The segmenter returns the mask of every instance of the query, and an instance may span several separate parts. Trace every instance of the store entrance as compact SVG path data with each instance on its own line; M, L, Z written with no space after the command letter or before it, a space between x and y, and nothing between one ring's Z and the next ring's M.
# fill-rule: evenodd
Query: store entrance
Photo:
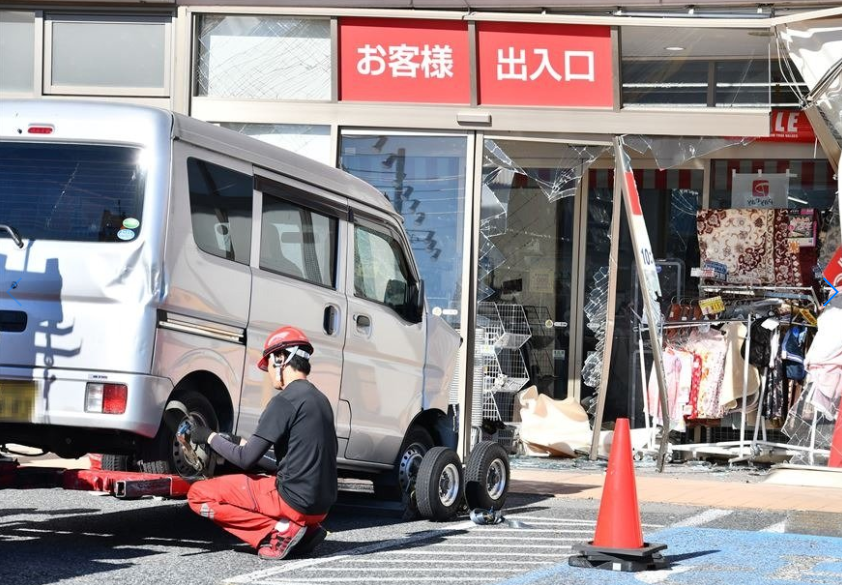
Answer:
M581 154L566 144L526 141L485 139L482 174L479 262L477 277L477 346L475 367L484 392L483 415L485 419L509 421L515 393L530 386L555 399L568 397L571 321L571 304L574 287L573 261L575 214L578 184L582 165Z

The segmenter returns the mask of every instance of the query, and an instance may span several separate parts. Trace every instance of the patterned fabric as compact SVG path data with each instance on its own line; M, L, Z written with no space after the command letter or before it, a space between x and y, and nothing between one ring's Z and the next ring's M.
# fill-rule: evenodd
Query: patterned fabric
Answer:
M794 247L790 239L790 211L785 209L773 210L749 209L726 209L722 210L704 210L697 212L697 226L702 265L707 261L719 262L728 268L727 282L732 284L794 286L802 286L813 281L812 272L816 262L816 248L811 246Z
M775 214L774 210L744 209L727 209L697 211L697 227L702 265L706 261L720 262L727 267L728 272L727 281L733 284L750 284L761 285L774 283L775 273L773 247L773 227Z
M789 213L786 209L774 210L774 223L773 227L774 241L773 263L774 267L774 284L784 286L802 286L801 265L799 259L799 251L792 251L789 240Z

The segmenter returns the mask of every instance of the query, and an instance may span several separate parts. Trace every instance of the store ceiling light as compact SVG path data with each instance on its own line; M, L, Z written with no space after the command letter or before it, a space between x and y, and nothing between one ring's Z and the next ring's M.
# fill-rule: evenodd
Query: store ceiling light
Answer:
M684 47L676 46L668 46L664 48L666 49L664 50L671 51L682 51L686 49Z

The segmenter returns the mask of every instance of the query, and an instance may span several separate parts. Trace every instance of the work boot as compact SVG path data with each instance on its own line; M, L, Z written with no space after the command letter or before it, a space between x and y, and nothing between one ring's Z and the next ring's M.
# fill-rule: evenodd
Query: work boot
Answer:
M298 544L293 552L295 556L305 556L311 553L319 545L324 541L328 533L328 531L320 524L312 526L307 526L305 535Z
M306 533L306 528L301 525L289 522L287 529L282 532L274 531L268 536L268 543L261 546L258 551L258 555L261 559L268 560L281 560L287 557L291 553L293 549L304 537Z

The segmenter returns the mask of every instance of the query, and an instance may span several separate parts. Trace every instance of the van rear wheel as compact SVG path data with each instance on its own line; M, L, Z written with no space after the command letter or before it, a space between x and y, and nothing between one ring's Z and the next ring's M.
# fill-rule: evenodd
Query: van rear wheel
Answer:
M177 474L183 477L195 477L197 472L186 459L181 446L175 436L175 431L162 421L159 430L156 436L144 445L139 463L140 471L148 473L163 474ZM187 390L173 396L174 400L181 402L195 419L203 425L215 430L219 429L218 418L211 404L205 396L194 390Z

